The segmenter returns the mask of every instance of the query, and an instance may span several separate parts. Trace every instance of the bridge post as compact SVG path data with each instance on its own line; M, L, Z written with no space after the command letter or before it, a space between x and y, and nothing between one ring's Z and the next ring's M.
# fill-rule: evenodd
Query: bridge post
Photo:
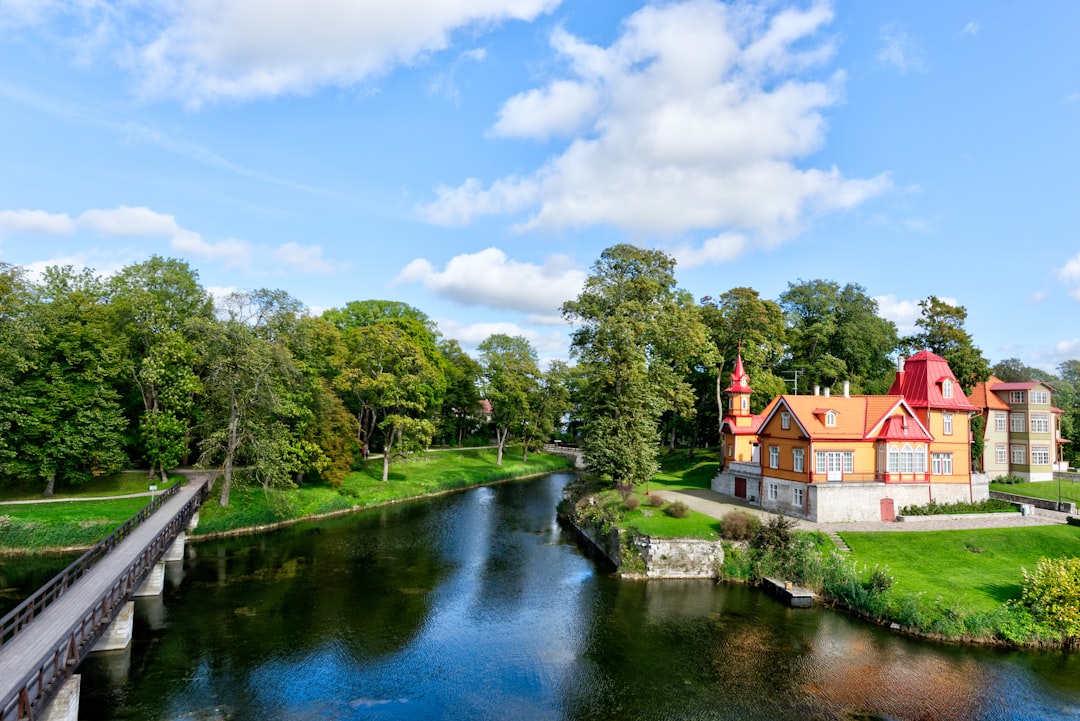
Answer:
M81 682L81 675L75 674L66 680L44 711L41 716L37 717L41 721L77 721L79 706Z
M166 565L164 561L158 561L143 582L133 593L133 597L152 596L161 594L164 588L165 567Z
M198 526L199 520L199 511L196 509L192 516L187 525L187 530L194 530Z
M133 629L134 601L128 601L123 606L113 621L105 630L93 647L90 652L121 650L126 648L132 639Z
M180 531L172 543L163 555L162 560L166 562L171 562L182 561L184 557L184 551L186 539L186 532Z

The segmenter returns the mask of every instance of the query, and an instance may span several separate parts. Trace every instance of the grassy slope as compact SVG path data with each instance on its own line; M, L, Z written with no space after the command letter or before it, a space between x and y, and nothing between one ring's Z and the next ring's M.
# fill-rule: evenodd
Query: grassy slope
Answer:
M0 506L0 552L4 549L37 550L62 547L92 545L106 536L145 506L149 500L146 496L108 501L92 501Z
M120 495L148 492L151 481L145 471L126 471L98 478L78 488L64 488L56 492L54 498L78 498ZM0 489L0 501L39 500L43 498L40 489L16 488ZM166 484L161 484L159 476L155 475L152 481L162 491L183 477L177 475L171 476ZM4 513L1 506L0 513Z
M695 538L715 540L719 537L720 521L692 510L683 518L672 518L661 509L650 507L645 490L678 490L710 487L711 480L715 475L718 462L716 451L697 449L692 460L686 450L661 453L661 471L649 483L638 486L635 495L640 499L640 507L632 512L622 508L623 516L622 526L635 528L641 533L655 537L668 538Z
M852 559L871 567L877 564L889 567L894 577L894 591L901 593L924 593L924 603L932 604L939 596L945 605L971 612L989 612L1005 601L1021 596L1022 568L1034 569L1039 557L1074 556L1080 549L1080 528L1069 526L1041 526L997 529L913 532L841 532L841 536L852 549Z
M1080 504L1080 482L1072 481L1045 481L1011 484L990 483L990 490L1055 501L1059 499L1059 485L1062 501L1069 501Z

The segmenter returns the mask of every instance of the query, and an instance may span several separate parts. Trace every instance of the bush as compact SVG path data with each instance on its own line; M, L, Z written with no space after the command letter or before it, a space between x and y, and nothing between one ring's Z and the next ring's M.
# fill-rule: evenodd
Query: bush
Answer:
M675 501L668 506L665 511L668 515L674 518L683 518L687 516L690 510L686 503L679 501Z
M631 511L635 510L640 506L641 502L640 498L636 496L631 495L624 498L624 504L627 509Z
M747 540L753 537L761 527L761 520L755 515L740 511L730 511L721 518L721 537L728 540Z
M665 503L665 499L661 496L660 496L651 493L648 497L649 505L655 508L661 508Z
M900 509L900 514L906 516L919 516L949 514L988 513L997 512L1009 512L1017 510L1012 503L999 499L992 498L975 503L960 501L953 503L939 503L935 501L921 506L906 506Z
M1080 558L1052 558L1040 558L1034 573L1023 569L1023 588L1021 602L1030 609L1032 615L1037 622L1044 624L1068 643L1080 638Z
M1023 478L1013 475L1008 475L1004 476L1000 476L994 479L994 483L1006 484L1006 485L1023 483L1025 482Z

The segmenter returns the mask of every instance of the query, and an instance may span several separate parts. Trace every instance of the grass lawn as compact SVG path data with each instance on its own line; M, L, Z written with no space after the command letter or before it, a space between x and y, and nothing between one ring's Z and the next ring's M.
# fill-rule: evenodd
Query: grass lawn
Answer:
M1012 484L990 483L990 490L1048 500L1057 501L1059 497L1059 486L1062 501L1069 501L1080 504L1080 481L1054 481L1031 482Z
M659 458L661 465L660 472L650 482L650 488L673 490L694 489L699 488L706 489L710 488L711 480L716 474L719 461L717 449L696 449L693 458L689 458L689 451L680 449L675 451L663 451ZM638 490L645 490L640 485Z
M58 489L53 498L78 498L120 495L148 492L151 481L145 471L124 471L95 479L80 487ZM0 488L0 501L29 500L39 500L43 498L40 488L24 488ZM162 491L184 477L177 475L170 476L166 484L162 484L159 476L155 474L152 482Z
M148 498L138 497L105 501L90 501L0 506L0 551L5 549L34 550L73 546L90 546L105 537L129 518L139 512L148 502Z
M1022 579L1021 568L1033 570L1040 557L1076 556L1080 551L1080 528L1071 526L1039 526L1031 527L953 531L903 532L841 532L840 536L851 548L851 558L872 568L876 564L889 567L894 578L893 591L900 593L924 593L924 603L931 604L940 596L944 603L972 613L992 611L1003 602L1020 596Z
M647 502L647 498L640 494L634 494L642 500L639 508L632 511L623 509L623 519L619 526L627 528L634 528L643 534L660 538L695 538L709 540L719 539L720 521L692 510L684 518L675 518L665 513L663 509L651 507Z

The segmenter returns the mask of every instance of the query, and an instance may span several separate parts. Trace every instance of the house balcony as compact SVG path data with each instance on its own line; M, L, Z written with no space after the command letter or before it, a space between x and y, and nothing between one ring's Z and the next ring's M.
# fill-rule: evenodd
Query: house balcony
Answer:
M866 483L873 482L897 484L902 483L927 483L930 479L930 474L925 472L919 473L864 472L860 473L839 473L835 472L829 473L810 473L810 483L840 482L857 483Z

